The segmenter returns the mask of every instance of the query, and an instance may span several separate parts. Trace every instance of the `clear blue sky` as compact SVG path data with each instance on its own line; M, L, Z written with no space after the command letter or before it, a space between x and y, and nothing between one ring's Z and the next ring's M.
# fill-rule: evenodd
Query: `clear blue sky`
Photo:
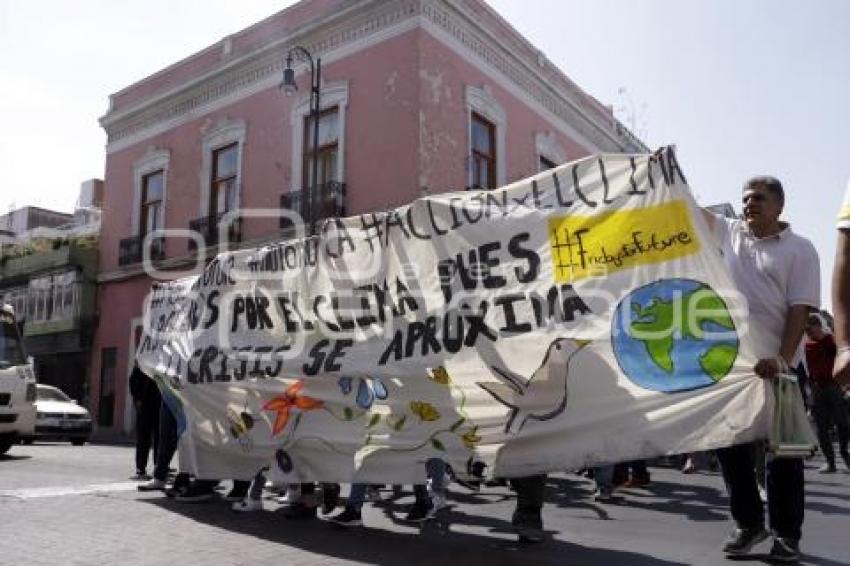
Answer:
M825 300L834 249L834 217L850 173L850 0L723 0L701 1L655 0L495 0L489 3L577 83L600 100L617 108L619 117L644 134L648 145L676 144L691 185L703 203L730 201L739 209L740 184L750 175L764 173L776 174L787 186L787 217L798 232L812 239L821 254ZM105 136L95 120L107 110L107 95L292 3L280 0L147 0L144 4L97 0L83 2L0 0L0 125L0 168L4 176L0 210L29 203L70 211L82 180L103 175Z

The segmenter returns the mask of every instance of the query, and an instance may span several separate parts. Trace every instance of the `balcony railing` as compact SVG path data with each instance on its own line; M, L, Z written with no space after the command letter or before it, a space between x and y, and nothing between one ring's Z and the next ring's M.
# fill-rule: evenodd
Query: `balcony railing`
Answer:
M189 229L199 234L205 245L209 247L219 244L223 222L229 222L224 229L227 242L232 243L236 243L241 241L241 219L237 217L233 217L233 213L219 213L221 214L207 216L196 219L189 222ZM189 251L195 251L197 245L195 239L190 239L188 245Z
M143 246L145 237L142 235L121 239L119 242L119 266L124 266L139 263L143 260ZM165 259L165 238L151 238L150 259L155 260L161 260Z
M322 221L329 218L342 217L346 215L346 183L331 181L306 190L290 192L281 195L280 204L282 209L298 213L301 217L305 227L305 231L308 235L316 233ZM295 230L290 218L280 217L280 228L287 234L292 234Z

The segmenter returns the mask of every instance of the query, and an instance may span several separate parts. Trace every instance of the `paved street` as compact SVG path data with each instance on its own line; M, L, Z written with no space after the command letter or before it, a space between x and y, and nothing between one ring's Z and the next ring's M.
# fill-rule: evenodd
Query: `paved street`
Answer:
M422 531L401 521L412 495L389 501L391 490L384 491L385 502L364 506L365 527L343 530L322 522L290 522L282 517L275 502L267 501L267 511L243 515L232 512L223 500L202 504L179 504L158 494L140 494L127 478L132 470L132 448L91 445L41 444L15 447L0 460L1 565L122 565L173 564L182 566L232 564L502 564L639 565L643 566L732 564L717 549L728 528L721 478L714 472L688 476L667 468L651 467L653 483L646 489L617 490L621 497L617 504L599 505L592 500L592 482L568 473L550 478L544 519L552 540L532 546L517 545L507 523L514 504L507 488L488 488L476 494L452 484L452 509L446 514L447 524L429 524ZM818 475L814 470L821 462L808 462L807 513L803 544L805 563L827 566L850 564L850 474ZM766 553L770 546L766 541L757 550ZM757 556L746 561L761 564Z

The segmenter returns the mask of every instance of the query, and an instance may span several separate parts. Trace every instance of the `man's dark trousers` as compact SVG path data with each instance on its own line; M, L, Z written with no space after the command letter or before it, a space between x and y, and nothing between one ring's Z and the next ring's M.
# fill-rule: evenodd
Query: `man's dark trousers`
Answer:
M167 479L170 463L177 448L179 436L177 430L177 423L174 415L163 400L160 407L158 424L159 436L159 449L156 454L155 466L153 477L163 481Z
M153 460L155 465L158 450L159 440L159 416L160 410L159 403L150 403L143 401L140 405L137 411L136 434L136 449L135 458L136 468L140 473L146 470L150 451L153 447Z
M802 458L775 458L767 463L766 477L770 526L778 537L800 540L804 514L804 483ZM729 493L731 512L738 527L748 529L761 529L764 525L764 515L755 474L755 446L751 444L743 444L717 450L718 456Z

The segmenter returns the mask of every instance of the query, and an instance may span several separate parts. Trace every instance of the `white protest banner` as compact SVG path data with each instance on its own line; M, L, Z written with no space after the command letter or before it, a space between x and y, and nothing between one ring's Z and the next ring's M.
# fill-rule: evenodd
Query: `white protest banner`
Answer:
M159 382L176 414L196 472L204 478L247 478L271 461L301 480L392 482L423 481L425 460L441 457L459 473L510 477L653 456L709 449L766 436L771 416L765 384L751 374L754 361L743 301L735 292L701 210L696 206L671 148L652 155L601 155L579 160L494 191L470 191L423 198L393 210L325 222L318 236L288 240L265 248L222 253L198 276L156 286L148 300L145 332L136 357L142 369Z

